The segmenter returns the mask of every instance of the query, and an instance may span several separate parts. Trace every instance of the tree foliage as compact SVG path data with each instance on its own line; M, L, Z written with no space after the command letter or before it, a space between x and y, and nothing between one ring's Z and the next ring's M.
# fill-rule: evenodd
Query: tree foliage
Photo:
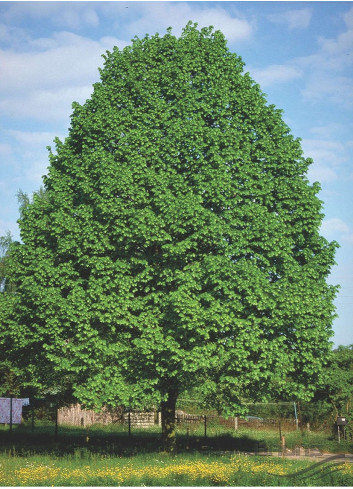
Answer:
M328 399L331 403L335 412L335 416L342 415L349 415L353 418L353 345L345 346L340 345L337 349L334 350L332 360L325 370L324 383L324 388L322 393L322 397Z
M328 243L319 233L322 215L318 184L310 185L306 176L311 160L304 158L299 139L295 139L282 119L281 111L268 104L262 91L243 68L242 59L229 51L222 33L188 23L179 39L168 30L166 35L133 39L132 46L106 53L104 66L91 96L83 105L74 103L70 129L65 141L56 140L56 152L50 151L49 173L44 179L45 190L22 209L20 225L23 243L17 250L13 274L18 292L11 325L12 338L29 353L41 352L56 371L72 377L75 395L81 402L98 407L104 404L161 405L165 413L173 413L177 396L186 389L202 383L203 395L222 400L224 411L236 412L245 396L264 396L269 389L284 396L307 398L329 352L335 288L325 282L334 261L335 243Z
M6 351L4 338L12 310L12 304L14 289L14 285L10 278L10 269L11 249L14 245L11 233L7 232L5 236L0 236L0 325L5 327L4 328L0 327L0 395L4 395L8 394L17 393L19 386L17 381L16 368L9 359L10 353Z
M21 302L19 291L16 286L15 277L19 263L17 259L19 249L22 245L13 239L9 231L5 236L0 237L0 395L23 395L30 396L38 394L45 394L55 396L62 403L67 402L71 398L71 385L69 379L63 379L60 373L53 371L52 365L47 359L39 343L32 342L20 337L24 329L16 321L16 311L21 319L26 312L26 304ZM22 216L25 209L29 207L31 202L29 196L20 189L17 195L19 204L20 215ZM45 190L41 188L33 195L45 199Z
M328 363L323 370L323 374L320 382L311 401L301 403L301 417L304 422L310 422L312 427L321 427L326 426L334 427L335 435L337 431L335 424L337 416L346 416L348 421L346 428L352 435L353 431L353 345L345 346L341 345L334 349Z

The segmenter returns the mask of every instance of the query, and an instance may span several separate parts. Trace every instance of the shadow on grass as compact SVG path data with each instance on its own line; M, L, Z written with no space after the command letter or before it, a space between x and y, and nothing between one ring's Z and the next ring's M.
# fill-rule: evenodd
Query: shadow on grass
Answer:
M268 448L265 440L254 439L246 435L233 437L230 433L216 436L204 437L181 435L177 436L177 444L180 451L196 450L201 451L210 451L223 453L223 451L242 452L254 452L256 453L260 451L267 450Z
M35 433L28 430L17 430L12 432L0 431L0 453L12 456L20 456L47 455L61 457L73 455L78 456L82 452L82 458L97 455L104 456L121 456L128 457L143 454L161 452L161 435L157 433L135 433L130 436L126 433L91 432L88 436L84 430L67 430L59 433L57 437L50 431L43 429ZM267 449L266 442L253 439L247 436L235 437L226 434L217 436L206 437L182 435L178 434L177 439L177 453L189 453L193 451L220 454L225 451L240 452L257 452Z

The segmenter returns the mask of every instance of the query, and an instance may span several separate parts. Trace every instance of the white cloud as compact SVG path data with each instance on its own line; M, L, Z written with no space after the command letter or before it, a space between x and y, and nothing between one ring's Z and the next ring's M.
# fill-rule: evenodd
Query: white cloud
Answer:
M220 6L213 8L200 6L197 2L193 3L175 2L145 2L139 4L140 18L128 24L128 29L131 34L143 35L147 33L153 34L157 31L164 31L167 27L172 26L174 35L180 35L183 27L191 20L198 23L198 28L207 27L211 25L216 29L220 29L229 41L236 41L250 38L253 31L252 25L247 21L233 16Z
M311 133L322 139L326 140L338 135L345 127L343 124L338 123L334 122L336 123L331 123L321 126L319 126L313 127L309 129L310 133Z
M48 121L62 121L68 118L71 112L71 105L74 100L82 103L89 97L92 91L92 84L99 80L98 66L103 64L102 53L116 45L123 48L127 43L111 37L102 37L98 42L67 32L55 33L53 37L33 40L29 43L34 51L26 52L0 51L0 64L2 68L0 79L0 109L5 116L19 118L25 118L32 117L37 120Z
M76 101L80 103L84 103L86 99L90 97L93 89L91 85L89 86L82 86L58 88L50 90L36 90L26 94L26 93L13 96L0 101L0 110L9 117L17 119L25 119L30 118L34 120L46 122L61 122L68 121L72 111L72 102Z
M316 104L323 101L332 103L348 109L353 106L353 78L352 74L353 56L353 7L343 17L346 26L346 30L333 39L322 37L317 39L317 51L306 56L298 57L283 65L273 65L260 69L251 70L254 79L264 87L273 85L277 83L302 78L304 82L301 94L305 102ZM285 22L293 28L300 27L300 20L302 20L302 27L310 20L311 10L306 8L273 14L269 18L274 22Z
M41 143L32 144L20 143L19 148L21 151L21 156L22 162L21 167L16 170L13 178L18 181L16 187L21 189L24 183L27 188L30 187L33 189L38 189L43 183L42 179L43 175L47 174L47 169L49 165L49 161L48 152L45 146L53 146L53 138L49 138Z
M346 108L351 108L353 105L353 78L346 76L336 76L330 73L319 71L310 76L306 85L302 92L304 99L309 102L319 102L323 100L327 103L327 101L334 103Z
M342 239L343 241L351 245L353 245L353 233L350 234L342 237Z
M346 222L339 218L333 218L323 221L320 232L328 239L335 239L342 243L345 243L349 245L353 245L353 233L351 228Z
M96 28L100 22L100 16L116 19L116 23L120 30L123 28L133 36L136 35L153 34L157 31L164 31L167 27L172 26L175 34L179 34L189 20L199 23L200 27L212 25L217 29L221 29L229 41L240 40L248 37L252 34L253 28L249 22L238 16L236 17L229 13L229 5L226 9L219 5L214 6L202 5L197 2L164 2L148 1L144 2L33 2L14 2L9 4L4 14L4 24L15 24L27 18L34 19L41 22L46 21L51 25L64 29L76 30L86 27Z
M26 187L38 188L42 183L42 176L47 173L47 169L49 162L47 146L55 147L53 140L57 136L62 140L65 138L64 133L44 131L32 131L10 130L6 134L7 138L11 139L13 148L12 157L4 163L4 175L3 182L10 188L22 188L25 182Z
M48 155L44 153L45 149L40 155L40 158L36 159L29 165L24 175L26 180L26 182L30 183L37 189L43 185L43 181L42 177L48 173L49 162L48 159Z
M95 9L89 2L13 2L9 3L8 7L5 14L5 20L15 23L20 20L33 17L36 21L45 19L52 24L62 28L63 27L73 29L77 29L83 26L94 27L99 24L99 18Z
M11 154L12 150L11 145L4 143L0 143L0 155L5 156Z
M14 26L3 24L5 23L0 23L0 41L4 44L11 42L12 48L15 48L23 43L24 45L29 39L29 37L25 30Z
M0 91L8 93L13 93L26 89L26 91L38 88L42 89L48 87L61 87L65 84L75 85L80 84L87 84L88 79L98 78L98 66L103 65L102 53L116 45L123 47L128 43L112 38L102 38L98 42L67 32L54 33L53 38L37 39L32 42L33 51L16 53L12 51L0 51L0 64L2 68L0 80Z
M329 183L337 179L337 175L335 171L329 167L314 163L309 167L308 173L308 177L311 182Z
M301 143L304 152L306 157L314 158L312 159L320 165L325 165L338 166L346 161L345 150L344 144L338 141L334 141L319 139L303 139Z
M344 20L348 28L353 29L353 7L343 15Z
M11 130L7 132L15 138L18 143L23 144L27 146L47 145L53 141L57 134L52 132L38 131L27 131Z
M345 233L343 234L349 233L350 229L349 227L342 219L338 218L333 218L323 221L323 222L321 226L321 232L326 235L331 236L332 234L339 233Z
M263 69L249 69L251 75L256 82L260 84L261 87L264 87L297 79L302 77L302 73L300 69L292 65L271 65Z
M319 44L322 51L326 53L328 57L339 58L339 61L345 65L352 65L353 63L352 57L353 37L353 7L343 16L344 21L346 25L346 30L340 34L334 39L329 39L322 37L319 38Z
M301 9L293 10L288 10L284 12L277 13L269 15L268 18L271 22L283 24L287 24L289 29L306 28L310 25L311 15L312 17L312 12L310 8L305 8Z
M4 220L0 219L0 236L4 236L10 231L11 235L15 241L19 239L19 237L18 224L12 219ZM15 216L18 217L18 216L19 215Z
M9 27L4 24L0 24L0 40L3 41L9 39Z
M307 73L307 82L302 92L305 101L317 103L323 100L332 102L346 108L351 108L353 104L353 79L352 75L353 57L353 7L344 15L344 19L346 26L346 30L333 39L321 37L318 40L318 51L308 56L296 58L293 63L302 69Z
M221 30L225 37L230 41L236 41L249 38L252 33L252 27L247 21L240 19L231 17L224 11L220 9L207 9L207 11L195 13L195 18L201 27L212 25L217 29Z
M130 43L113 37L103 37L97 41L69 32L54 32L51 37L31 38L23 36L16 48L0 50L0 65L2 69L0 77L0 109L5 117L20 119L33 118L40 121L61 122L66 121L71 112L71 105L74 100L82 103L91 95L93 83L99 80L98 67L103 65L102 54L116 45L121 49ZM181 30L190 18L199 22L200 26L213 24L215 28L221 28L228 39L242 39L251 35L252 29L248 22L232 16L220 7L212 8L201 8L195 4L147 2L139 5L142 17L127 24L125 28L135 34L144 29L155 32L160 25L164 29L171 24ZM9 7L5 21L27 15L40 19L52 17L59 14L65 18L62 22L70 25L78 14L92 17L90 22L94 22L93 9L80 9L76 3L74 8L69 8L64 4L50 5L45 1L42 10L40 5L23 5L23 9L15 5ZM11 36L10 32L3 27L3 36ZM115 3L113 7L117 9L121 6ZM88 23L87 17L83 22ZM16 36L13 30L12 36Z
M54 140L56 136L63 141L65 137L64 134L42 131L18 131L12 130L8 133L17 141L17 152L20 152L22 157L22 177L24 176L26 181L31 183L34 187L38 188L42 183L42 176L47 173L47 169L49 162L47 146L51 146L55 150Z
M309 167L308 176L310 181L318 181L322 183L328 183L337 179L338 177L336 169L347 162L346 150L345 146L342 142L322 139L303 139L301 142L305 157L309 157L313 159L314 163Z

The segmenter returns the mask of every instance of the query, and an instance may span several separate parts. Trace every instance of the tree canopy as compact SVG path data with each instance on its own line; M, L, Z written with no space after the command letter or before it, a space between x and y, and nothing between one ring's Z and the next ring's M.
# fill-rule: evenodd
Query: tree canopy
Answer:
M282 118L281 111L268 104L260 88L244 70L242 59L228 49L223 33L189 23L178 39L169 28L165 35L133 39L131 46L104 54L105 63L90 98L82 105L75 102L68 135L64 141L56 140L56 151L50 150L49 172L44 178L44 190L23 208L19 223L23 243L15 251L16 265L12 271L17 290L9 334L17 348L25 348L29 358L41 351L53 369L72 381L75 397L88 406L127 404L139 406L161 405L165 432L171 434L176 397L186 389L202 385L204 396L222 398L224 412L240 411L243 396L265 396L269 390L288 397L308 398L329 352L335 288L325 282L334 261L335 243L329 243L318 233L323 216L318 183L311 185L306 176L311 160L304 158L299 139L295 139Z

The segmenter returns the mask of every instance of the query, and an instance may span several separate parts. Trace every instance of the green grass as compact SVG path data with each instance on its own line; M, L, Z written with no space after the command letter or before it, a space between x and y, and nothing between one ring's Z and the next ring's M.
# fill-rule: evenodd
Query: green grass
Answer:
M0 486L194 486L353 486L353 465L317 465L311 460L286 459L280 457L246 456L244 452L278 451L280 447L278 430L258 430L242 428L237 431L225 431L223 426L210 425L205 439L203 426L178 426L177 453L172 456L160 451L160 429L132 431L132 437L128 436L127 428L118 425L104 426L94 426L89 429L59 426L57 439L53 424L37 423L33 434L30 425L14 426L12 434L4 427L0 427ZM317 448L332 453L353 453L352 441L342 441L340 445L330 434L310 432L292 431L283 433L286 437L287 447Z
M32 433L30 423L14 426L12 434L5 425L0 425L0 442L4 446L14 446L19 450L31 450L41 453L48 449L71 453L73 449L82 446L94 452L96 446L100 453L104 448L107 454L123 454L122 446L134 453L158 450L160 442L160 427L156 427L138 431L133 426L130 438L127 427L117 424L113 424L108 426L96 425L86 428L71 426L59 426L57 440L55 436L55 428L52 422L36 422L34 431ZM246 452L273 451L281 451L281 443L278 429L254 429L243 427L236 431L214 423L207 426L207 437L204 436L204 427L202 423L198 425L179 425L176 430L179 450L199 450L205 447L217 450L226 450ZM323 432L303 431L302 430L281 431L286 440L286 447L290 449L301 446L305 448L316 448L324 452L335 453L353 453L353 440L341 440L340 444L334 434Z

